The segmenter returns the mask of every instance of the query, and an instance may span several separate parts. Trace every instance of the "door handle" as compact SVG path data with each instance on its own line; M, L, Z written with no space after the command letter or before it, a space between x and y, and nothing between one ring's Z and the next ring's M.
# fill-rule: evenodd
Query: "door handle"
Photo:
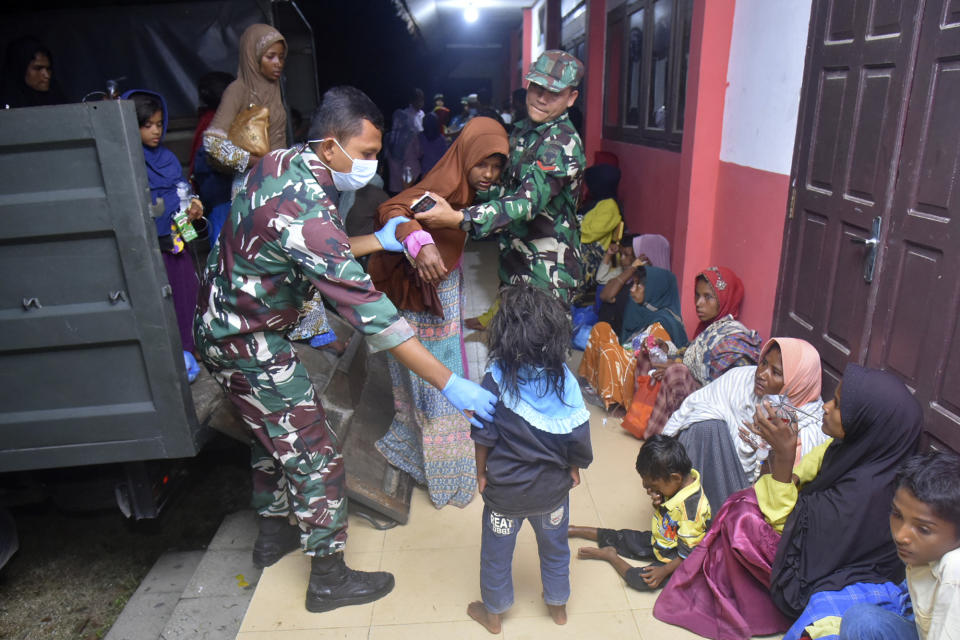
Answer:
M872 283L874 275L876 258L878 250L882 219L878 216L874 218L872 225L872 236L866 239L854 237L849 239L852 243L864 245L867 250L864 259L864 271L863 275L865 282Z

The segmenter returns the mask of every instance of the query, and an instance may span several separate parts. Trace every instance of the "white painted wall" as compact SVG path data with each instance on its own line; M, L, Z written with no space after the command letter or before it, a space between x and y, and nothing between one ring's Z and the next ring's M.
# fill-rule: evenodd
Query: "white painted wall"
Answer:
M545 49L545 24L541 25L540 16L543 11L545 19L545 6L546 0L540 0L531 7L532 16L531 53L531 59L529 62L532 67L533 63Z
M790 174L794 145L811 7L811 0L736 0L731 46L728 69L720 160L782 174Z

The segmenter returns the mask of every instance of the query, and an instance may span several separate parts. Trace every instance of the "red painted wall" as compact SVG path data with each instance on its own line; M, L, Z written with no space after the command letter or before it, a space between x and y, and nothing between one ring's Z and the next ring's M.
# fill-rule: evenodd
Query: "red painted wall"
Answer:
M765 338L769 338L776 293L789 186L789 176L720 161L716 195L716 205L714 217L712 262L732 268L744 282L745 294L740 320L747 326L758 331Z
M682 145L676 216L677 231L672 260L681 291L683 317L686 327L696 327L697 320L692 302L696 274L713 263L713 238L727 74L735 0L712 0L708 2L695 2L691 33L690 57L686 95L685 128Z
M585 93L584 102L584 136L585 151L588 165L592 164L595 151L601 149L602 137L602 129L604 66L604 44L606 20L606 0L589 0L587 7L587 23L586 72L582 89Z
M677 203L677 187L680 169L680 154L656 148L604 139L602 143L602 150L617 154L620 163L621 179L619 194L627 229L633 233L657 233L663 235L671 241L671 246L675 245L675 230ZM671 258L674 266L679 264L674 252ZM593 163L593 158L588 156L588 165Z

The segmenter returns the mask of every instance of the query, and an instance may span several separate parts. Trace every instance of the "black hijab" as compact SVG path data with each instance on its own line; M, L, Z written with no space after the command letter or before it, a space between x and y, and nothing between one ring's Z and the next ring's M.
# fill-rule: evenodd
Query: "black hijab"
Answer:
M621 177L621 172L619 168L606 164L598 164L587 168L584 172L584 179L589 191L591 200L597 202L601 200L612 198L616 200L618 187Z
M25 36L10 43L7 49L3 69L2 86L0 86L0 108L7 104L12 108L40 106L65 103L66 99L56 83L56 76L52 74L49 90L44 92L37 91L26 84L25 79L27 67L39 52L43 54L50 60L51 68L54 61L49 49L34 37Z
M904 568L896 553L889 528L889 513L894 490L894 477L902 462L915 451L922 427L922 409L902 381L892 374L849 364L843 375L840 408L845 438L832 443L827 450L818 476L800 491L796 505L786 523L772 568L771 594L777 607L790 618L797 618L814 592L838 590L857 582L878 583L903 580Z

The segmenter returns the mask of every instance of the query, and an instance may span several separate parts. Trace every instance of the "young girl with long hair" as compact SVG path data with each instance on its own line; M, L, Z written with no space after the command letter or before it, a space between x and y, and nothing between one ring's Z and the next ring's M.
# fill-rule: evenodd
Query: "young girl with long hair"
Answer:
M569 491L580 483L579 470L592 462L588 415L576 378L565 364L572 328L565 306L552 294L526 284L502 289L500 307L491 324L489 337L490 361L482 386L500 397L492 420L470 430L475 443L478 485L484 500L481 545L481 600L469 604L467 613L492 633L501 633L501 615L513 605L512 558L520 525L527 519L535 531L540 559L543 596L551 617L558 624L566 623L566 603L570 595L568 530L569 520Z

